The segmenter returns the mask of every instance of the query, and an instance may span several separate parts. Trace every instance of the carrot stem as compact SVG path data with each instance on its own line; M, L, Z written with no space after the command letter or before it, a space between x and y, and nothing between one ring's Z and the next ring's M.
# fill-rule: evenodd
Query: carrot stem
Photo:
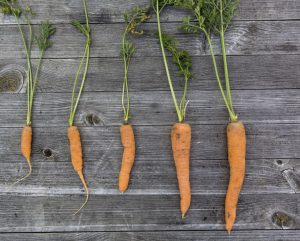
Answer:
M81 26L81 31L85 34L86 38L85 50L83 55L74 80L72 95L71 101L71 105L69 119L69 126L73 126L74 119L76 112L80 99L82 93L86 78L89 64L90 54L91 39L90 34L90 30L88 14L85 0L82 0L84 8L84 12L86 21L86 25L85 27ZM84 60L85 62L85 67L84 69L80 87L78 94L75 102L75 93L78 80L80 74L83 66Z
M184 118L183 118L182 114L179 109L176 97L173 86L171 78L168 64L165 51L162 37L162 33L160 19L160 14L159 1L156 1L156 6L157 24L158 28L159 40L163 57L163 59L167 76L169 85L171 91L173 102L175 107L179 122L182 122Z

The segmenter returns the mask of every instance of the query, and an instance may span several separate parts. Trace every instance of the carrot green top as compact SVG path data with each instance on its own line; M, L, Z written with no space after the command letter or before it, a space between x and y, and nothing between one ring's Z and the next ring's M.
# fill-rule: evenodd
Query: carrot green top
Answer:
M167 6L170 5L170 0L153 0L152 2L153 8L157 16L158 34L157 34L161 48L164 63L168 81L173 101L175 107L179 122L184 122L186 113L186 108L188 103L187 98L188 83L192 75L190 70L192 66L192 60L190 56L187 51L181 50L177 47L178 43L172 36L164 34L161 29L160 16L161 11ZM165 49L171 53L172 57L173 63L175 63L177 67L179 72L184 78L185 83L182 97L180 103L178 104L172 81L168 63L165 51Z
M26 123L29 127L31 124L31 116L33 105L33 100L40 69L45 52L52 44L49 40L50 37L55 34L56 29L47 21L40 24L38 34L34 37L31 24L31 17L32 13L31 8L27 5L26 9L22 9L19 5L17 0L0 0L0 12L11 15L15 16L26 54L28 83L27 84L27 119ZM33 74L31 60L31 50L33 42L37 44L40 54L37 68L35 73L33 77ZM19 19L23 12L26 21L29 33L29 38L30 39L26 40L24 32L21 27Z
M86 22L86 24L82 24L77 20L73 20L71 23L76 29L86 37L85 49L75 77L72 94L71 104L69 120L69 126L73 126L74 119L79 102L83 89L87 74L89 64L90 54L91 38L90 34L90 30L88 14L86 3L86 0L82 0L84 11ZM76 101L75 100L75 94L78 80L83 68L84 62L85 64L84 70L83 72L80 86Z
M148 15L149 9L148 7L143 8L135 7L131 11L124 13L124 18L126 25L123 35L122 40L122 44L120 54L123 60L124 64L124 76L122 94L122 106L124 114L124 123L128 123L129 118L130 104L130 100L128 82L128 76L129 64L132 57L136 50L133 43L128 38L128 34L135 35L142 35L144 30L137 30L137 27L151 17ZM127 100L127 104L125 104L125 97Z
M231 121L237 121L238 118L234 111L231 95L230 84L227 60L224 34L232 20L234 16L240 0L171 0L174 6L190 9L193 14L193 18L189 17L185 17L183 20L183 24L181 27L183 30L189 33L195 33L202 32L204 33L208 43L212 57L216 77L221 93L230 116ZM211 39L211 33L215 34L220 36L222 51L224 69L225 83L225 90L220 78L219 70L218 69L214 52Z

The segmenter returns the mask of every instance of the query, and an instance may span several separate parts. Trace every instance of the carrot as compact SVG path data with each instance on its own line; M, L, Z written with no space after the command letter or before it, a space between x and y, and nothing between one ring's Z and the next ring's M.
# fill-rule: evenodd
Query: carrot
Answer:
M181 199L180 204L182 216L184 218L190 206L191 200L191 192L189 176L190 155L191 137L191 128L189 124L185 123L176 123L173 127L171 133L171 139L172 143L173 155L175 162L179 187L180 195Z
M132 126L128 124L125 124L120 127L121 141L124 148L123 155L123 156L120 173L119 176L119 188L120 192L124 193L127 190L129 182L130 177L130 173L134 163L135 155L135 143L134 132Z
M27 96L27 113L26 126L22 129L21 144L21 152L27 161L29 166L29 173L11 185L13 186L23 180L30 176L32 171L32 165L30 160L32 139L31 118L32 113L34 96L37 83L44 55L46 51L52 44L48 39L55 33L56 29L48 22L42 22L39 26L38 34L34 36L33 34L31 22L31 14L32 16L31 8L27 6L26 10L22 9L19 4L17 0L5 0L0 2L0 13L11 15L15 17L20 34L22 42L25 52L26 56L27 68L27 86L26 90ZM33 43L36 43L39 50L39 58L35 73L34 73L31 62L31 51ZM25 18L28 32L28 39L26 39L26 35L23 27L21 27L20 20L22 14L26 14Z
M122 93L122 107L124 115L123 124L120 128L121 140L124 149L123 152L123 157L120 170L119 177L119 190L123 193L127 190L129 182L131 170L133 166L135 157L135 141L133 127L129 124L130 110L130 101L128 79L128 73L130 61L136 50L134 43L130 39L130 35L139 36L143 34L143 30L136 29L144 22L151 17L148 15L149 7L139 8L141 7L136 7L131 10L124 13L124 18L126 25L122 38L122 42L120 54L123 60L124 66L124 75Z
M32 171L32 164L30 158L31 158L31 154L32 136L32 130L31 126L25 126L24 128L23 126L21 137L21 152L24 157L28 163L29 169L28 173L23 177L19 179L10 186L13 186L29 177L31 175Z
M76 214L85 206L87 202L89 197L89 193L87 185L85 179L83 175L83 167L82 148L80 134L78 129L76 126L72 126L68 128L68 135L70 146L71 161L74 169L77 173L86 191L86 199L84 203L82 205L74 214Z
M246 145L246 139L245 128L242 122L232 122L228 124L227 129L228 158L230 167L230 177L225 203L225 212L226 228L229 234L231 232L236 216L236 212L239 195L241 191L245 174L245 167Z
M192 66L192 59L188 52L177 47L178 43L174 37L163 33L160 19L160 15L163 9L173 4L172 1L164 0L154 0L152 2L153 8L156 13L157 21L158 33L157 35L161 49L164 64L168 82L174 105L178 119L178 123L174 125L171 132L171 136L173 155L175 162L180 195L180 206L182 218L184 218L190 206L191 200L191 192L189 176L189 171L191 136L191 129L190 124L184 123L186 115L186 110L188 103L187 98L188 84L192 76L191 70ZM184 79L184 86L180 102L178 102L174 89L166 53L165 49L172 54L172 61L177 67L178 71Z
M89 20L87 8L86 4L86 0L82 0L86 24L82 24L79 20L73 20L71 23L77 30L85 36L86 40L84 53L82 57L78 68L76 74L74 81L73 86L71 101L71 105L69 118L68 139L69 137L71 160L72 164L80 179L86 191L86 198L84 202L78 210L74 214L74 215L81 211L88 201L89 197L89 191L83 173L83 167L82 148L79 130L76 126L73 125L75 116L84 86L86 80L89 64L90 57L91 39ZM75 94L78 80L82 72L82 77L80 85L79 91L75 99Z

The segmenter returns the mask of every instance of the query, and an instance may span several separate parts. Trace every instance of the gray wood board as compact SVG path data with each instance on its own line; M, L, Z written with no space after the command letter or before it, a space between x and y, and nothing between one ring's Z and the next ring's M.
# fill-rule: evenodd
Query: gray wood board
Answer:
M84 232L52 233L22 233L12 234L4 233L0 234L1 241L72 241L76 240L87 241L122 241L126 240L135 241L163 241L167 240L178 241L205 241L209 240L216 241L232 241L230 240L244 241L299 241L300 232L296 230L249 230L245 231L235 231L229 236L225 231L216 231L212 232L208 231L179 231L137 232Z
M299 67L300 55L267 55L261 56L228 56L228 63L230 71L231 87L234 90L289 89L300 88L300 69ZM132 60L129 71L129 83L130 91L153 91L164 90L169 91L169 88L165 72L163 68L163 61L161 57L137 57ZM85 92L121 91L123 78L123 63L121 59L115 58L93 58L90 62L89 70L85 86ZM37 92L47 93L50 92L60 92L71 93L72 81L75 77L75 72L80 60L78 59L44 59L38 84ZM26 89L25 60L7 59L0 59L0 92L18 92L25 93ZM219 90L215 77L211 57L208 56L193 57L193 77L189 84L189 90ZM175 90L182 90L183 84L182 77L177 74L175 65L170 65ZM221 67L222 58L218 56L217 60ZM36 67L36 61L32 62ZM221 77L223 80L223 75L221 72Z
M240 20L283 20L300 19L300 3L296 0L287 0L283 1L273 0L254 0L250 1L242 0L236 18ZM84 22L84 16L81 1L54 0L43 2L36 0L22 0L23 6L30 5L35 13L33 21L35 23L48 19L56 23L66 22L67 23L74 19L79 19ZM91 23L106 23L123 22L123 12L137 6L143 6L150 5L151 0L129 0L125 1L119 0L97 0L93 1L89 1L87 5L90 15ZM163 17L163 21L178 21L189 12L185 11L172 9L167 11L167 12ZM0 16L0 24L10 24L15 22L13 18Z
M250 124L246 126L248 144L247 155L248 159L265 158L299 158L300 154L299 143L300 128L298 124ZM223 125L192 125L193 131L193 146L191 154L191 159L222 159L226 156L226 142L225 138L226 127L224 123ZM136 126L135 130L137 142L137 157L143 157L148 156L148 159L158 161L165 160L166 156L171 155L170 134L171 124L166 126ZM109 149L110 155L117 155L117 150L121 151L121 145L119 142L119 127L100 127L81 127L83 150L86 155L86 160L95 156L100 157L103 152ZM65 128L52 127L34 128L33 153L38 153L45 148L49 148L54 150L67 159L69 155L69 146L67 138L67 123ZM0 133L2 137L0 140L0 152L6 155L19 154L19 148L21 128L0 128ZM119 163L119 155L117 160Z
M300 25L300 21L244 21L234 23L227 32L226 39L227 51L228 55L255 55L278 54L299 54L300 46L300 35L299 31ZM123 24L95 24L91 26L93 42L91 52L91 57L119 57L121 37L124 28ZM85 43L85 37L76 31L73 26L65 24L57 25L57 31L53 39L54 44L46 53L46 58L73 58L82 56ZM208 47L204 40L204 36L197 34L185 34L178 30L179 23L172 22L161 24L166 33L174 35L178 40L181 46L188 50L192 56L200 56L209 54ZM0 58L24 58L25 54L23 48L19 35L17 26L2 25L0 28L0 47L1 51ZM149 23L144 25L145 34L136 40L137 56L160 56L161 53L158 41L154 35L156 31L157 27L155 23ZM219 38L213 37L214 50L216 54L220 54L220 49ZM36 58L39 54L35 46L32 52L32 57Z
M107 240L120 241L128 240L135 241L163 241L165 240L180 241L184 240L189 241L200 241L204 240L223 241L235 240L240 241L283 241L298 241L300 233L295 230L286 230L282 231L268 230L264 231L260 230L255 230L251 231L235 231L229 236L225 231L216 231L212 232L206 231L174 231L152 232L88 232L66 233L46 233L42 234L40 233L4 234L0 234L1 241L72 241L76 240L89 241L109 241Z
M57 26L57 34L52 40L55 44L46 54L35 101L33 116L34 135L32 160L33 164L33 175L12 189L9 185L28 171L27 163L20 154L20 132L25 120L26 96L25 55L14 18L0 14L0 181L0 240L112 240L116 241L135 240L160 241L173 240L299 240L300 147L299 79L300 41L300 1L255 0L251 1L242 0L238 13L226 35L226 42L233 98L236 111L241 119L245 121L247 134L247 171L238 209L237 221L231 237L224 230L224 198L229 176L226 146L226 126L228 115L221 98L213 71L209 49L202 35L185 35L178 28L181 18L189 12L182 10L167 9L162 16L162 29L178 38L180 47L186 47L193 57L194 78L190 81L189 104L187 118L193 129L191 160L191 182L193 197L191 208L186 219L182 221L179 209L179 196L175 169L171 151L170 130L176 119L158 43L154 35L157 28L154 17L145 26L145 36L134 39L138 51L132 61L129 74L132 106L132 117L137 143L136 161L132 174L129 190L121 196L117 188L117 180L122 153L119 130L122 119L121 100L121 87L123 76L123 66L119 54L121 35L124 28L123 11L137 5L144 5L151 1L141 0L102 0L88 1L93 39L91 64L84 93L75 119L82 136L86 178L91 192L91 198L84 210L77 216L71 215L84 200L84 190L70 163L67 125L72 81L82 53L85 39L70 26L70 19L84 20L81 1L54 1L22 0L22 4L30 4L36 14L33 19L34 25L47 18ZM182 90L181 77L173 73L176 67L170 66L176 91ZM216 53L220 55L219 39L213 36L213 43ZM38 51L34 46L32 58L38 58ZM218 63L222 64L222 57L217 57Z
M0 232L47 232L86 231L125 231L180 230L224 230L224 195L217 195L213 194L205 195L193 195L192 200L191 207L187 217L183 220L180 213L179 206L179 196L166 194L155 195L151 194L143 195L91 195L89 202L83 211L77 216L72 215L84 200L84 194L80 195L33 196L12 195L5 195L1 196L0 204L0 212L6 218L2 220ZM238 214L234 230L261 229L300 229L299 207L300 194L255 194L247 195L241 195L238 210Z
M235 109L241 120L245 120L247 124L260 123L300 123L300 118L299 107L300 103L299 90L240 90L232 92ZM75 120L75 123L80 126L119 126L123 120L123 114L121 104L121 96L119 92L92 92L83 94ZM169 91L162 91L148 92L135 92L131 93L131 123L137 125L170 125L178 120ZM187 108L186 121L192 124L226 124L229 117L225 106L218 90L214 91L190 91L188 95L189 103ZM70 93L40 93L36 95L34 110L32 117L32 122L34 127L63 127L67 125L69 114L71 95ZM0 114L1 122L0 127L20 127L25 124L27 107L26 100L26 94L2 94L0 97ZM178 98L182 94L177 92Z

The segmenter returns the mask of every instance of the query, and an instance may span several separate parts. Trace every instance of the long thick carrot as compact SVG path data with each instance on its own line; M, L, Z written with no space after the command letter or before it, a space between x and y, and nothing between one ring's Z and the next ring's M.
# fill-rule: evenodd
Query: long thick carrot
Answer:
M124 193L127 190L129 182L130 176L131 171L134 163L135 155L135 141L134 132L132 126L133 125L125 124L120 127L121 141L124 149L123 152L123 156L120 173L119 176L119 188L120 192Z
M191 128L189 124L185 123L176 123L173 127L171 133L171 139L172 143L173 155L175 162L178 182L180 194L180 204L182 216L184 218L190 206L191 200L191 190L190 185L189 174L191 139Z
M74 169L77 173L86 191L86 199L82 205L74 214L77 214L86 204L88 200L89 196L89 192L85 179L83 175L83 167L82 148L80 134L78 129L76 126L72 126L68 128L68 135L70 146L71 161Z
M227 129L228 158L230 167L230 177L225 203L225 212L226 228L229 234L230 233L234 224L236 216L236 211L240 192L241 192L245 174L245 169L246 147L246 137L245 128L242 122L232 122L228 124Z

